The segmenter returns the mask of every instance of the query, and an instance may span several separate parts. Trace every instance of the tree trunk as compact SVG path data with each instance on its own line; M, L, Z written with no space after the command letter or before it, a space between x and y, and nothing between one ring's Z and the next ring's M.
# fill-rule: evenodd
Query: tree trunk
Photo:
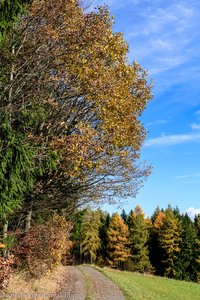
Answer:
M80 264L82 264L82 244L80 242Z
M3 226L3 239L6 239L8 235L8 222L6 219ZM8 250L4 249L3 251L3 255L6 259L8 255Z
M9 102L9 106L11 106L12 102L12 90L13 90L12 86L14 78L14 64L12 64L10 76L10 86L8 98ZM15 48L13 44L12 49L12 54L14 57L15 52Z
M3 226L3 239L7 238L8 234L8 222L6 219Z
M31 207L27 214L26 219L25 228L25 232L29 232L31 227L32 212L32 211Z

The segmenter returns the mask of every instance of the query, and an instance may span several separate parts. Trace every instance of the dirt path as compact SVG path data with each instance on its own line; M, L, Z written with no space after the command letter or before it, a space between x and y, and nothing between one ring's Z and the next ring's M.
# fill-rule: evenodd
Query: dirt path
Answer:
M104 275L102 273L91 267L81 266L80 268L85 274L89 280L91 285L91 294L93 300L124 300L123 294L122 293L118 287L110 280Z
M81 300L124 300L123 294L117 286L113 282L100 272L95 269L91 267L83 266L76 267L72 266L67 266L67 275L66 280L60 292L56 296L51 298L52 300L55 299Z
M67 266L67 276L66 280L62 289L57 295L56 297L52 297L51 299L60 299L79 300L85 300L86 298L87 291L86 288L86 284L85 279L83 274L78 268L71 266Z

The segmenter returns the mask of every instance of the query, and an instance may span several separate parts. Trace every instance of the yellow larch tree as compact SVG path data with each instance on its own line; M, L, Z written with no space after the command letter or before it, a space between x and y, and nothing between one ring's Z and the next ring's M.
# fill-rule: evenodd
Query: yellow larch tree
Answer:
M114 213L110 221L110 223L108 231L108 260L109 264L118 268L122 267L124 261L125 262L130 256L130 252L128 238L129 232L128 227L121 218L118 213Z

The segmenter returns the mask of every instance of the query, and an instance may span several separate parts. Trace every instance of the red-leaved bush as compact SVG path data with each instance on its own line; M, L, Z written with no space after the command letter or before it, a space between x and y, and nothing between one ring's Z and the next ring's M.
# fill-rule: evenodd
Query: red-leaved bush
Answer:
M12 250L16 257L15 264L20 267L22 266L27 268L31 275L39 277L48 272L52 270L60 263L64 256L68 255L72 246L72 242L70 240L70 232L72 227L70 223L66 221L64 217L57 214L54 214L50 220L43 224L38 225L34 227L27 233L18 232L16 240Z
M6 258L0 256L0 290L4 290L7 286L9 282L9 280L13 271L12 266L14 263L14 256L12 255L8 255L8 257Z

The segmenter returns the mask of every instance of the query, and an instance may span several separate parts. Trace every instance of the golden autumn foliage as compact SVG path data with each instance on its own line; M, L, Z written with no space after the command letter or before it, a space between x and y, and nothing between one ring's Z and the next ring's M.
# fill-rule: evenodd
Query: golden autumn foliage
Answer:
M121 218L118 213L114 213L111 219L108 230L108 259L108 263L116 267L120 267L122 263L123 262L124 262L130 257L130 253L128 237L129 233L128 227Z
M97 255L97 251L98 251L101 245L101 241L99 235L100 228L101 224L100 219L100 215L99 211L95 211L87 210L84 215L83 217L81 229L81 243L82 253L85 255L83 256L87 259L84 261L88 261L88 257L90 262L90 263L94 263L96 259Z
M45 164L46 173L37 178L35 185L35 195L49 195L48 201L43 205L53 207L70 205L74 206L81 197L82 201L109 200L114 196L123 197L136 194L142 182L149 173L150 169L136 162L140 156L140 150L145 137L145 131L139 119L151 97L151 84L148 83L147 74L135 61L132 65L127 60L128 46L121 33L113 33L112 26L113 21L108 9L104 7L100 7L91 12L85 12L77 0L72 1L56 0L35 0L16 28L10 47L10 52L2 50L2 54L13 76L12 84L9 79L4 89L1 105L8 108L12 117L13 126L17 126L24 132L29 143L34 145L37 150L35 158L38 163L45 161L50 152L54 154L56 168L52 171L51 167Z
M165 218L165 216L166 216L164 212L160 211L157 217L156 216L156 220L154 222L153 226L155 230L160 230L161 226L162 228L163 222L163 218Z
M169 277L173 277L175 273L174 266L175 263L177 259L177 255L180 251L181 250L180 245L182 229L180 220L174 215L171 209L167 209L166 211L166 215L163 219L163 224L160 231L159 238L160 246L164 253L163 257L163 261L165 268L165 275Z
M152 233L156 242L158 254L157 255L157 260L163 268L162 272L164 276L170 277L174 277L176 273L175 266L177 259L178 254L181 250L180 246L182 230L181 222L178 218L174 213L170 205L164 212L160 211L155 219L153 223Z

